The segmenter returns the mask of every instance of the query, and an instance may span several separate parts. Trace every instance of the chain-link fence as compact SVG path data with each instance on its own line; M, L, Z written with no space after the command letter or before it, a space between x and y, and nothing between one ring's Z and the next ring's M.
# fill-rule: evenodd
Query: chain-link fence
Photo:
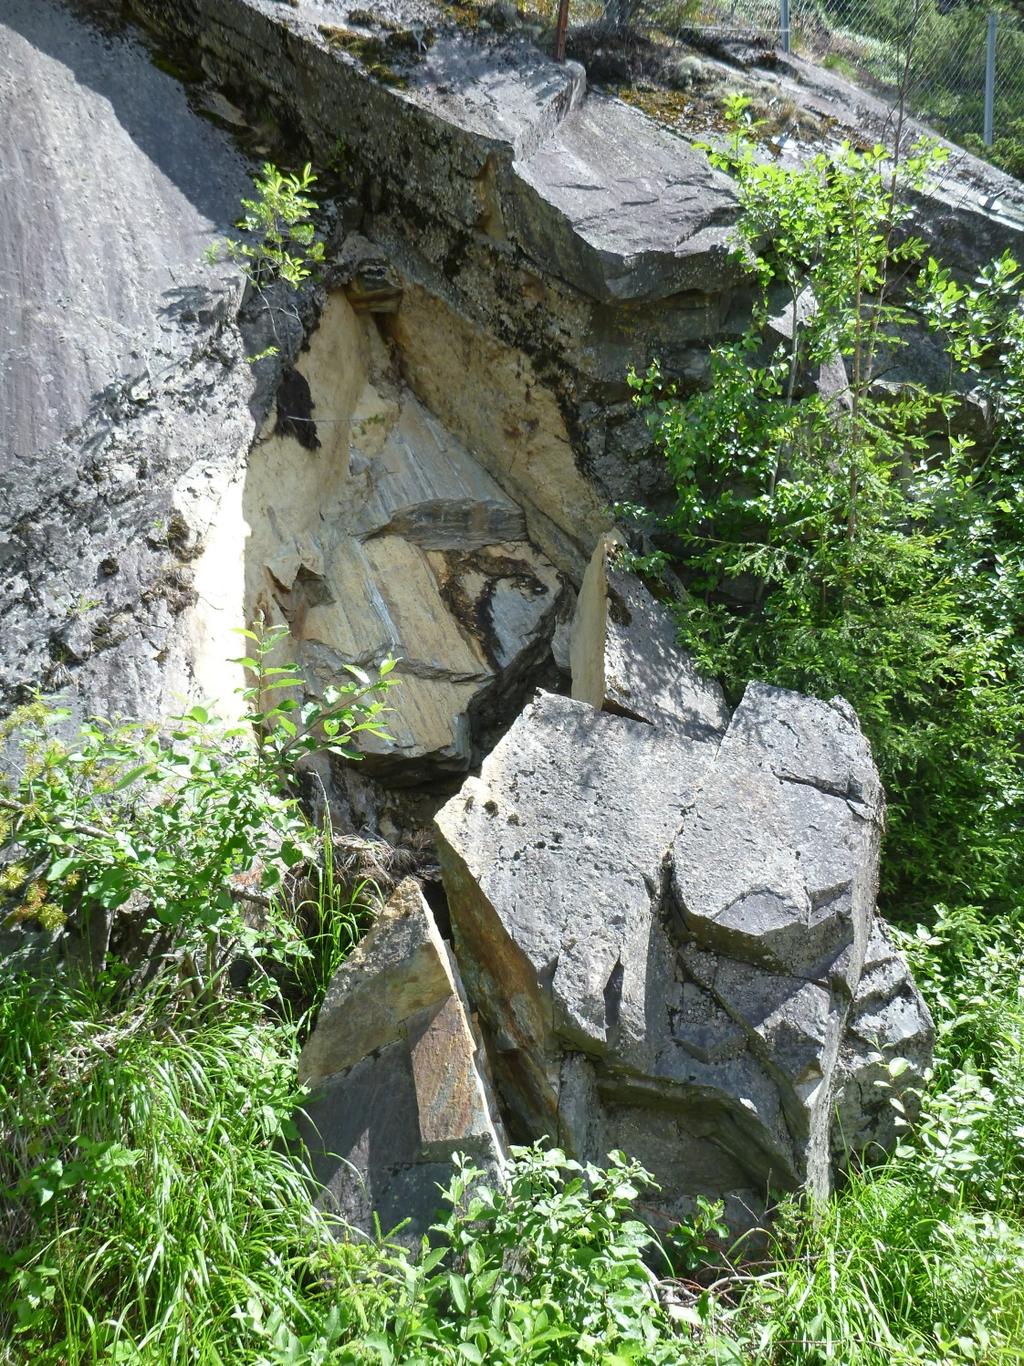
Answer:
M993 159L1019 175L1024 175L1024 19L1017 12L992 9L997 0L815 0L570 0L569 29L588 26L614 33L633 32L678 45L697 37L746 38L803 56L891 99L903 88L909 112L953 140L985 155L991 147Z

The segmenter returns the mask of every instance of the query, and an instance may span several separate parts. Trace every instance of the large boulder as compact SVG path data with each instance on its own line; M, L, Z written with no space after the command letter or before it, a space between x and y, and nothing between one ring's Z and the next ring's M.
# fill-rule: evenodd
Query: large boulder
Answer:
M870 751L850 707L752 683L723 734L703 720L687 732L686 715L715 719L723 706L721 694L676 653L686 712L659 714L666 692L650 682L672 674L656 606L638 583L611 576L632 606L631 622L647 621L653 652L600 697L613 711L541 692L436 821L439 853L461 971L492 1046L497 1085L517 1129L558 1141L589 1160L624 1147L650 1167L663 1189L653 1216L669 1220L685 1214L698 1194L722 1197L735 1227L759 1217L773 1191L803 1186L824 1194L833 1182L833 1115L841 1102L860 1146L891 1141L879 1111L858 1100L865 1036L877 1061L913 1038L921 1066L930 1045L930 1022L898 954L880 955L875 902L884 799ZM592 687L594 650L584 651L593 583L582 591L574 663L586 658ZM607 583L607 546L595 558ZM626 626L626 640L639 652L641 636ZM900 1019L885 1013L901 994ZM638 704L621 715L624 691Z
M454 1152L469 1153L493 1180L501 1180L506 1142L494 1104L485 1055L473 1029L456 967L417 883L409 878L397 887L372 931L332 978L315 1029L300 1055L299 1077L312 1092L298 1119L318 1188L317 1207L371 1234L377 1217L385 1234L408 1220L398 1236L413 1245L427 1232L440 1207L438 1186L448 1182Z

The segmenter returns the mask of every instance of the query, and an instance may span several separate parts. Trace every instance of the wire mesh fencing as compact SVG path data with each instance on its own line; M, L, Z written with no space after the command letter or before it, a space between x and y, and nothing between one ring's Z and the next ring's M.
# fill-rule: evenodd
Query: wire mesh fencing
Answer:
M803 56L850 79L887 99L904 90L908 111L944 135L982 154L992 147L995 161L1024 176L1024 18L1010 10L993 10L991 0L819 0L570 0L569 28L597 27L611 35L632 32L683 46L697 34L751 40Z

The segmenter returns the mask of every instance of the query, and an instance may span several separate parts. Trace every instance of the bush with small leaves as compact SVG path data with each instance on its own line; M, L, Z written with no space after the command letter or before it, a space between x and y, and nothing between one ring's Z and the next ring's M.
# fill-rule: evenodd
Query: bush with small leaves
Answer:
M258 290L277 280L282 280L297 289L324 259L324 243L317 238L313 218L317 205L309 194L317 178L308 162L300 173L286 174L268 161L254 180L255 198L241 200L245 213L236 225L247 234L242 238L226 238L208 247L207 258L212 264L223 256L240 266L247 280Z
M174 720L166 732L155 724L93 720L82 726L75 746L55 738L53 728L67 713L33 706L17 736L23 750L21 773L7 790L0 789L0 817L5 818L16 883L7 891L39 920L46 906L80 930L105 920L108 929L115 915L134 908L145 932L177 957L204 991L216 983L231 954L262 951L283 957L306 951L278 895L286 869L312 856L312 832L294 793L294 763L305 754L324 751L357 761L356 737L365 733L384 736L383 714L394 661L386 660L374 678L353 667L349 682L327 688L321 698L302 701L304 679L295 663L273 664L270 660L286 629L244 631L254 650L237 661L250 670L253 682L242 691L248 712L240 723L228 726L198 704ZM102 951L92 970L103 971Z

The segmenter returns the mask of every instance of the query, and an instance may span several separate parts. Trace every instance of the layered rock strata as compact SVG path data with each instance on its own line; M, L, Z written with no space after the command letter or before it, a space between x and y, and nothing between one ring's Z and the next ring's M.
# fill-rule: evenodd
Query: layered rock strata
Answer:
M703 374L707 341L722 331L739 271L730 258L729 229L737 211L731 184L695 149L627 105L588 91L582 67L556 64L520 38L464 31L445 15L404 0L374 15L355 5L301 0L295 7L263 0L133 0L131 10L163 37L185 47L205 75L245 108L270 111L293 145L301 139L318 167L335 167L351 196L346 220L386 252L405 287L402 303L383 324L401 354L403 372L415 391L524 508L532 540L563 570L581 575L595 536L607 525L607 501L636 495L639 472L621 467L622 452L647 446L642 426L634 421L624 376L631 363L641 368L657 353L672 374Z
M219 544L243 541L247 548L236 596L246 611L289 626L289 647L315 693L343 675L347 665L372 667L388 654L399 660L389 740L366 743L374 770L406 783L470 767L475 717L517 704L516 689L545 656L566 589L561 574L528 540L523 510L396 375L390 354L360 297L335 290L328 298L317 329L289 375L290 388L302 395L301 414L279 401L231 498L225 500L214 543L199 565L224 587Z

